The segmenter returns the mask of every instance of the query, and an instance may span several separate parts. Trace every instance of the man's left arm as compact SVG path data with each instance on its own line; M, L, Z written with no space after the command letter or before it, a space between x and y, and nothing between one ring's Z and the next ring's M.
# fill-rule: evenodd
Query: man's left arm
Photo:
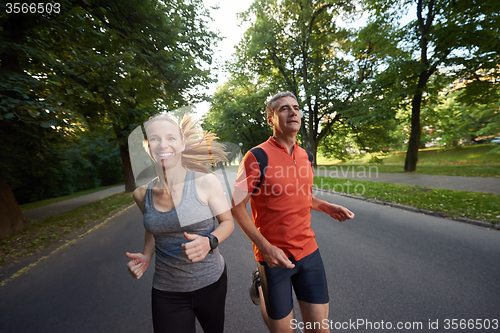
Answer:
M318 198L312 195L312 209L324 212L333 218L341 222L351 219L353 219L355 215L348 209L342 206L334 204Z

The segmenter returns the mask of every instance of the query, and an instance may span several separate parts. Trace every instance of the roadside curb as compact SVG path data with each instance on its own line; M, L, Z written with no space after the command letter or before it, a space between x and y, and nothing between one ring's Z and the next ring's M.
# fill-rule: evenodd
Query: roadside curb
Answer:
M30 264L24 265L14 273L9 277L4 279L0 281L0 288L4 287L7 283L28 271L32 268L38 264L42 262L54 254L68 246L72 245L80 239L84 237L88 234L102 227L111 220L120 215L129 209L135 206L135 202L121 207L104 217L97 221L97 224L96 224L81 234L76 235L72 238L67 240L61 245L56 248L46 255L43 255Z
M500 230L500 224L496 224L479 220L475 220L463 217L453 218L448 217L445 213L436 211L432 211L413 207L395 203L387 202L380 200L368 198L363 197L330 190L313 187L313 192L314 190L327 193L334 194L350 198L364 201L377 204L384 205L413 212L447 219L483 227L494 230Z

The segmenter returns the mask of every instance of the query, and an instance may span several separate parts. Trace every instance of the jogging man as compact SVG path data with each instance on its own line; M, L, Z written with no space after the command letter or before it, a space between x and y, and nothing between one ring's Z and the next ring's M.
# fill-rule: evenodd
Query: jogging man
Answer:
M257 147L261 149L259 153L253 149L246 154L239 168L233 195L233 215L240 227L253 243L255 257L258 262L258 274L262 285L258 288L263 318L271 333L294 332L291 323L293 316L292 285L298 300L304 323L310 322L315 329L305 332L330 332L321 323L328 318L329 300L326 276L322 261L311 225L311 209L322 211L339 221L345 221L354 217L353 213L346 208L317 198L312 195L313 173L311 156L297 144L296 138L301 126L300 110L296 97L290 92L281 92L271 98L266 107L267 121L273 129L273 136ZM247 200L251 200L252 217L246 209Z

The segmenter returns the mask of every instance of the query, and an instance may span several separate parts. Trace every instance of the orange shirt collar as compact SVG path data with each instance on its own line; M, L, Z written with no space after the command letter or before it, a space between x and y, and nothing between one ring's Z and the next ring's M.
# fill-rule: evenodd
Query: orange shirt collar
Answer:
M286 147L278 142L271 136L270 137L268 140L269 142L280 149L284 150L288 155L288 151ZM298 142L296 141L295 140L294 147L293 151L296 151L296 149L298 146Z

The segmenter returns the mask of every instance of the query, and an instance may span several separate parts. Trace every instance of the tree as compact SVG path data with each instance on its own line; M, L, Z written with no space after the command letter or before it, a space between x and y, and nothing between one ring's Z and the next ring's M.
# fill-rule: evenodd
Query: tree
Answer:
M253 22L238 47L235 59L231 67L231 72L234 77L247 76L249 81L268 87L268 91L288 90L295 93L304 112L304 129L300 135L307 149L316 157L318 145L329 135L336 133L342 128L351 133L360 147L379 148L385 140L389 139L387 128L393 125L385 124L385 130L373 131L374 128L384 127L379 120L389 122L395 110L387 107L377 107L377 98L371 90L371 81L377 71L379 59L376 55L384 50L383 45L390 43L382 38L357 31L351 31L337 27L335 19L343 14L352 14L353 6L350 1L336 1L332 3L321 1L287 1L257 0L242 17ZM369 28L375 31L380 28L373 25ZM377 134L380 136L362 135L366 133ZM323 143L330 144L331 140Z
M2 2L0 17L1 30L0 41L2 46L0 50L0 130L3 134L0 138L0 144L4 149L0 150L0 158L3 168L0 178L0 194L4 204L1 205L0 238L4 237L11 232L21 230L24 226L20 209L10 187L5 178L5 174L19 174L18 167L27 164L29 160L35 165L43 163L43 157L50 149L50 144L58 137L63 135L58 126L64 126L66 121L70 121L71 117L64 106L59 103L61 95L54 91L51 84L38 74L42 72L50 72L49 68L57 66L55 60L51 58L49 54L39 49L37 43L41 42L36 37L36 31L46 30L50 25L51 15L21 14L7 14L6 4Z
M59 13L8 14L5 3L0 4L0 42L0 128L2 132L1 145L8 148L0 152L0 158L5 166L2 172L19 183L15 172L29 161L36 165L49 156L53 156L54 147L68 140L79 130L90 130L110 126L120 147L127 190L132 191L135 187L128 156L126 139L131 130L148 118L150 114L169 108L175 108L201 96L189 89L210 81L209 72L205 65L211 62L211 46L216 40L216 35L206 29L207 13L199 0L165 2L140 0L116 1L99 1L65 0ZM2 212L2 216L17 215L15 225L22 224L21 215L13 212L18 204L1 208L13 211ZM2 197L12 196L10 185L0 187ZM9 223L2 218L0 224ZM12 227L0 228L12 231Z
M204 117L202 127L206 130L216 133L220 140L226 142L233 142L244 152L266 140L272 133L271 127L267 123L266 118L265 103L266 99L270 92L268 88L248 82L245 78L241 77L239 79L231 78L229 82L219 87L212 98L209 113ZM230 161L233 156L227 156Z
M439 96L436 102L430 104L422 110L423 124L430 129L428 134L431 139L440 138L440 143L447 146L456 146L460 139L470 142L475 142L478 137L496 135L500 132L500 120L498 114L500 110L500 103L497 101L486 104L479 104L463 103L460 98L466 92L454 90Z
M306 116L304 123L306 129L303 134L306 147L315 157L318 143L326 134L330 127L340 118L329 118L328 115L333 114L337 106L329 100L333 91L331 82L339 78L338 66L341 59L331 56L341 49L341 44L347 37L345 31L336 28L333 15L347 5L342 2L335 6L321 1L274 1L260 0L254 2L246 14L247 20L253 15L255 19L252 25L245 34L245 38L239 45L240 49L237 53L239 67L255 72L263 81L275 81L281 89L291 91L297 96ZM322 130L320 124L322 120L327 123Z
M394 74L393 89L399 87L405 92L411 103L411 130L405 163L405 172L416 171L421 132L421 109L448 83L459 76L468 73L478 79L477 71L495 69L499 62L500 4L492 0L467 0L459 1L437 0L365 0L366 7L370 12L374 21L385 23L397 21L405 13L412 13L416 16L407 24L394 30L394 32L386 37L399 41L399 47L410 56L393 62L389 71ZM451 76L445 69L454 68ZM488 86L487 91L492 87L483 81L482 86ZM429 84L434 76L433 85Z
M87 123L111 124L120 148L127 192L135 190L135 183L130 162L127 139L131 131L153 114L161 110L177 108L199 94L186 92L201 84L209 82L209 71L202 66L211 62L211 46L215 40L215 34L207 30L206 24L207 16L199 0L188 1L150 2L132 1L125 13L123 2L108 2L104 5L94 6L83 2L79 3L90 18L84 22L87 29L94 33L82 36L83 45L87 45L86 40L93 42L94 47L90 50L86 47L80 51L85 52L92 61L84 61L79 57L73 57L67 60L67 67L73 84L79 89L85 87L87 99L83 99L79 104ZM98 33L104 30L103 37Z

